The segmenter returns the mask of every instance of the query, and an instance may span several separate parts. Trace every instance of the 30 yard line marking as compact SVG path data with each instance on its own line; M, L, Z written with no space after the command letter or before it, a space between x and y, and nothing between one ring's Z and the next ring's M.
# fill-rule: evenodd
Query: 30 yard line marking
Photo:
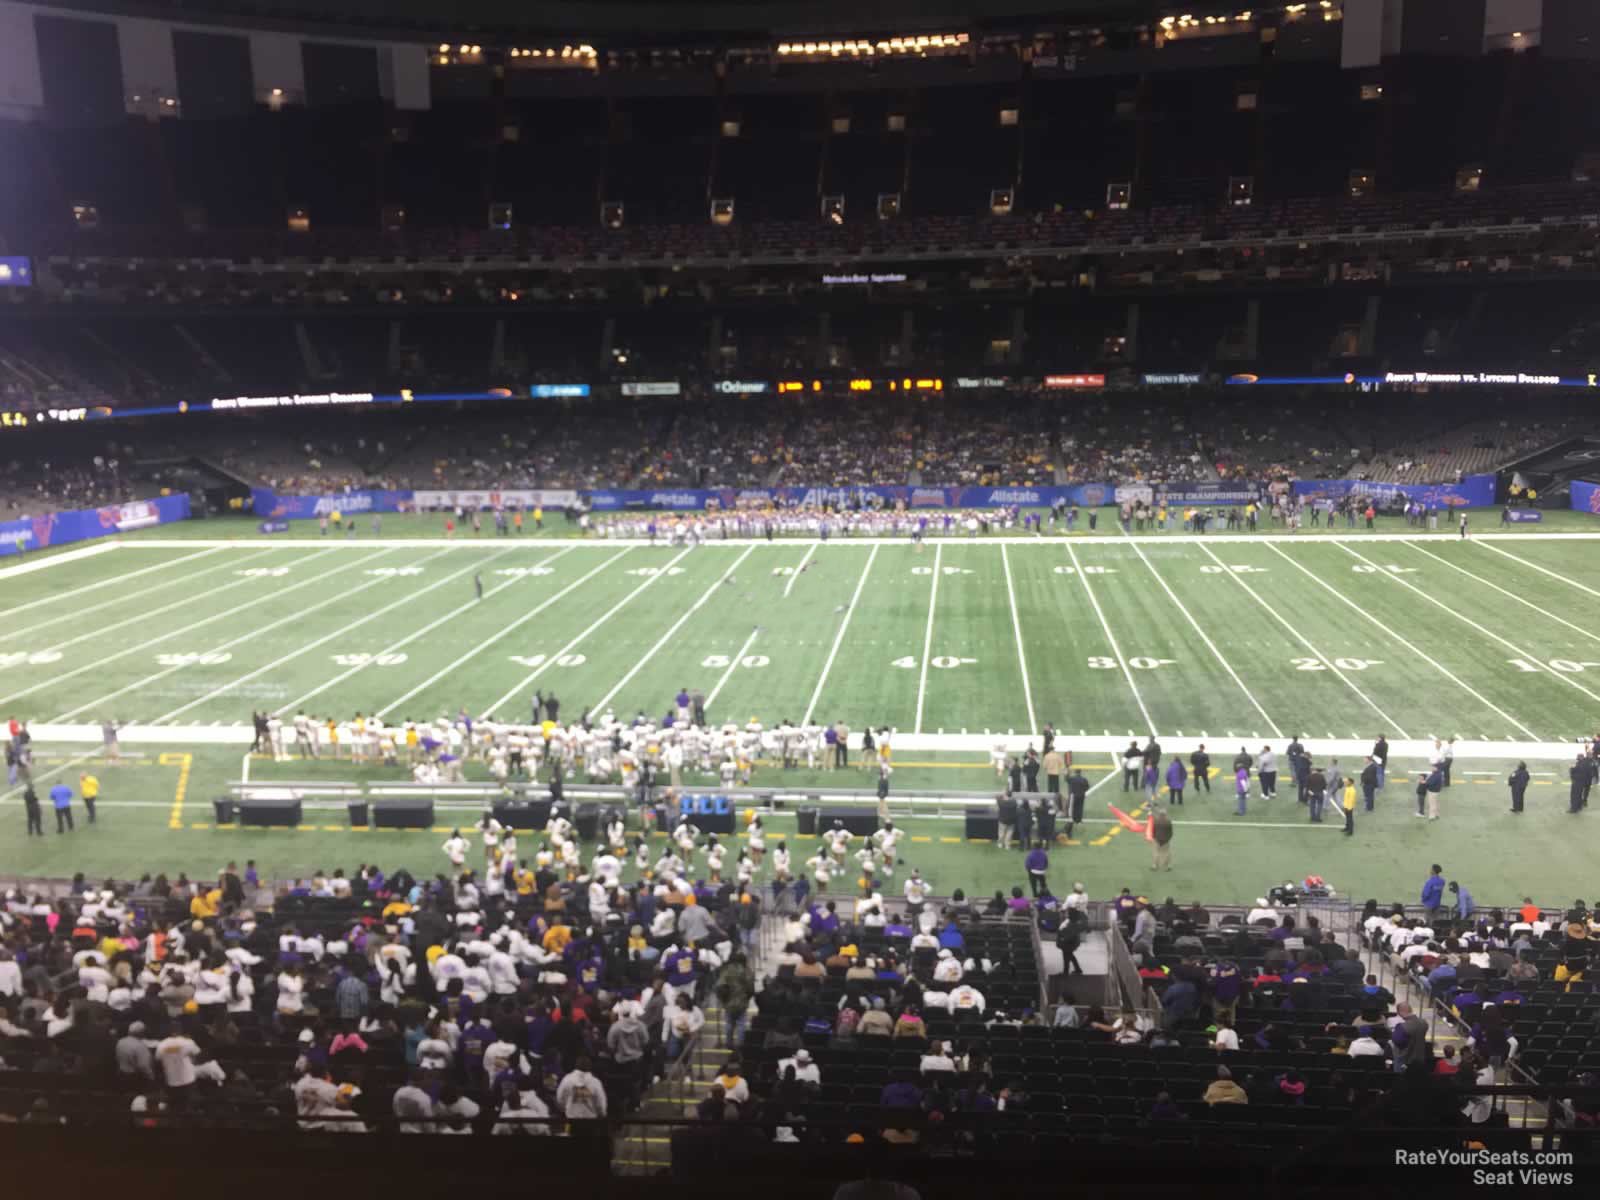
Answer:
M122 604L151 592L204 575L209 568L159 582L132 592L124 592L119 589L129 580L156 570L164 570L198 558L220 554L220 550L210 549L187 555L155 567L144 568L97 583L55 594L0 614L0 620L25 609L48 603L60 607L60 602L88 590L113 593L110 599L83 607L66 607L57 615L31 625L7 630L7 637L14 639L34 632L49 625L68 620L73 620L104 608Z
M712 707L721 691L750 649L760 632L760 627L756 626L752 631L731 661L706 699L704 707L708 712Z
M942 542L936 546L935 560L932 571L930 597L919 681L915 718L914 732L920 734L922 730L923 713L932 637L942 554Z
M594 704L594 710L604 713L608 704L693 615L713 596L756 548L752 546L745 549L701 595L634 664L619 681Z
M820 543L814 541L808 547L799 565L792 571L785 584L783 595L787 598L796 581L805 568Z
M1328 669L1332 672L1381 718L1389 728L1396 730L1401 738L1409 737L1402 728L1390 717L1343 672L1338 668L1330 658L1322 653L1274 608L1249 586L1239 574L1226 569L1226 565L1207 547L1202 545L1202 550L1218 565L1224 567L1223 574L1230 578L1248 594L1262 608Z
M1015 640L1023 686L1025 703L1027 711L1029 734L1034 733L1038 728L1031 691L1031 687L1011 569L1006 545L1001 542L1001 555Z
M801 725L810 724L837 653L844 637L879 549L878 545L873 545L838 629L810 699Z
M1401 577L1379 569L1376 573L1420 596L1437 607L1509 649L1516 655L1529 661L1542 668L1544 672L1578 690L1593 700L1600 702L1600 696L1585 687L1569 675L1556 671L1530 653L1456 610ZM1343 542L1338 542L1339 547L1362 562L1376 566L1372 561Z
M451 610L383 649L366 662L351 667L291 702L279 707L276 716L299 708L305 701L338 684L372 665L377 658L401 649L441 625L477 608L481 601L475 598ZM483 599L489 599L502 590L522 582L522 578L511 578L489 589ZM536 565L543 568L577 547L570 545ZM500 555L493 555L488 561L493 562Z
M1224 657L1213 641L1156 569L1141 548L1136 543L1132 548L1148 568L1158 584L1210 650L1219 663L1267 724L1275 737L1283 737L1282 731Z
M629 547L612 556L535 607L501 628L488 638L476 645L393 701L376 711L375 715L382 717L445 677L487 649L627 555L631 551ZM485 710L484 717L490 716L491 710Z
M536 679L558 659L571 651L636 597L659 580L667 577L667 572L691 551L694 547L687 547L675 556L662 568L647 578L598 619L534 669L520 682L486 708L485 714L497 712L502 706L522 693Z
M1469 539L1474 545L1485 548L1530 568L1552 578L1560 581L1600 599L1600 590L1599 590L1502 549L1487 539L1480 537Z
M1157 734L1156 726L1144 702L1114 634L1104 614L1078 558L1073 543L1067 542L1066 548L1073 567L1073 573L1080 582L1106 636L1125 679L1143 716L1146 728L1152 738Z
M90 671L103 670L106 664L178 637L183 636L214 621L236 617L242 606L235 606L112 653L101 657L97 661L66 671L53 674L49 680L31 685L19 691L0 698L0 703L5 703L49 685L56 684ZM378 551L354 564L345 564L313 577L274 590L268 595L275 598L314 584L328 577L349 570L354 566L387 553L387 551ZM85 705L70 712L80 712L93 705ZM153 676L140 682L148 682ZM311 558L324 557L320 554Z
M1325 590L1415 655L1432 666L1447 678L1523 733L1531 740L1538 740L1536 735L1522 723L1483 696L1397 632L1284 552L1275 545L1270 545L1271 549L1298 570L1305 574Z
M1600 642L1599 635L1548 610L1507 589L1417 545L1411 545L1409 548L1449 567L1490 588L1593 641Z

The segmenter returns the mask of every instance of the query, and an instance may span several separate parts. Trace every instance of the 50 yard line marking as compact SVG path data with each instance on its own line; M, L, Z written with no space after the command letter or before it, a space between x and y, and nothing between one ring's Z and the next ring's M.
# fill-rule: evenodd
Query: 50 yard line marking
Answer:
M942 542L936 545L936 553L932 571L932 582L922 658L916 707L914 732L920 734L922 730L923 713L928 669L941 563L942 559Z
M1222 573L1231 579L1239 586L1320 662L1344 683L1385 722L1387 726L1397 731L1401 738L1407 738L1405 731L1368 696L1327 656L1320 651L1237 574L1227 569L1226 565L1207 547L1202 544L1201 548L1211 560L1223 569Z
M880 547L874 544L871 548L865 565L852 595L808 704L802 724L809 724L815 711L823 689L864 587Z
M1037 724L1017 604L1007 548L1004 542L1001 542L1001 555L1016 646L1022 679L1028 719L1028 727L1030 735L1038 730Z
M670 639L684 623L710 599L756 548L752 546L745 549L703 593L693 604L689 606L667 630L635 663L619 681L594 704L594 709L603 713L609 703Z
M1159 573L1139 546L1134 543L1133 550L1150 571L1158 584L1210 650L1218 662L1270 728L1274 737L1283 737L1282 731L1224 657L1205 631Z
M1072 543L1067 541L1066 548L1073 567L1073 574L1078 578L1106 636L1124 677L1143 716L1147 729L1153 738L1157 732L1156 726L1144 702L1123 654L1079 561Z
M1269 545L1271 549L1298 570L1305 574L1325 590L1415 655L1432 666L1447 678L1523 733L1531 740L1538 740L1536 735L1513 716L1501 709L1386 624L1274 545Z
M760 632L759 626L752 631L731 661L706 699L704 706L705 710L709 712L721 691L750 649Z

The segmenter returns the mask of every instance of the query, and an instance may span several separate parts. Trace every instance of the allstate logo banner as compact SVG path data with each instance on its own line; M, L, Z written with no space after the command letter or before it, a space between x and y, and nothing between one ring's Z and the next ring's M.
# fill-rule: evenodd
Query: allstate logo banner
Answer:
M1578 511L1600 514L1600 484L1574 479L1571 483L1570 498L1571 508Z
M356 513L405 511L413 508L413 494L408 490L366 490L319 496L283 496L264 488L252 489L252 507L256 515L276 520L313 519L337 512L344 516Z
M1352 495L1364 496L1379 503L1387 503L1398 497L1438 507L1488 507L1494 504L1494 475L1474 475L1464 478L1461 483L1412 485L1353 480L1295 480L1292 485L1293 494L1314 499L1339 499Z

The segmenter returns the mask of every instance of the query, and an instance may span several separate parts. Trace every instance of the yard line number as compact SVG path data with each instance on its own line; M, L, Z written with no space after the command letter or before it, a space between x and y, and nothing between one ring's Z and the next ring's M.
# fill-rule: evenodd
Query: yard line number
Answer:
M1161 659L1144 656L1138 656L1127 659L1127 666L1139 670L1153 670L1169 665L1175 665L1177 660ZM1120 670L1117 659L1105 656L1091 656L1086 659L1088 668L1102 670Z
M0 653L0 668L27 665L43 665L59 661L62 657L62 652L51 650L30 652L18 651Z
M768 666L770 662L770 657L763 655L747 655L737 660L738 667L750 669L761 668ZM701 666L705 668L727 668L734 664L734 660L729 656L718 654L712 654L703 659Z
M419 566L408 566L404 567L381 567L367 569L365 573L373 576L386 577L416 576L423 573L423 568Z
M1417 573L1415 568L1396 565L1354 564L1351 569L1356 573L1368 574L1383 573L1400 574Z
M1368 660L1357 658L1340 657L1330 660L1335 668L1346 671L1355 671L1364 670L1371 666L1382 665L1382 660ZM1322 660L1311 657L1297 657L1290 660L1297 671L1323 671L1327 667Z
M954 566L943 566L939 569L942 576L949 576L975 573L972 570ZM910 568L913 575L928 576L934 574L934 568L930 566L919 566Z
M528 656L513 655L508 657L510 661L529 668L543 667L548 657L542 654ZM553 665L563 667L573 667L583 665L586 661L586 655L579 653L570 653L558 656L553 661Z
M289 574L290 570L289 566L277 566L273 567L263 567L245 568L234 571L236 575L248 577L280 577Z
M1251 565L1239 564L1206 564L1199 567L1200 573L1213 574L1221 574L1230 573L1235 574L1258 573L1265 573L1267 569Z
M685 569L680 567L673 566L664 568L652 567L643 567L631 569L625 572L630 575L637 576L678 575L684 573Z
M229 662L232 657L231 652L219 651L209 652L158 654L155 661L161 666L181 667L199 665L217 665Z
M371 665L384 666L392 666L406 663L408 656L403 652L390 652L388 653L357 653L337 654L330 656L335 665L354 667L362 667Z
M1100 575L1117 573L1115 568L1099 566L1085 566L1081 568L1083 575ZM1064 575L1072 575L1077 573L1078 569L1069 565L1058 565L1053 568L1054 573Z
M947 656L940 656L929 659L929 665L938 669L953 669L961 666L977 664L978 660L974 658L970 658ZM920 664L920 659L916 656L906 656L895 660L890 664L894 667L902 669L917 669Z
M1532 661L1520 658L1506 660L1522 672L1537 673L1547 668L1557 672L1569 674L1582 673L1589 668L1600 668L1600 662L1588 661L1578 661L1561 658L1550 659L1547 663Z
M545 576L553 573L553 568L538 566L530 567L510 567L497 569L494 573L497 575L514 577Z

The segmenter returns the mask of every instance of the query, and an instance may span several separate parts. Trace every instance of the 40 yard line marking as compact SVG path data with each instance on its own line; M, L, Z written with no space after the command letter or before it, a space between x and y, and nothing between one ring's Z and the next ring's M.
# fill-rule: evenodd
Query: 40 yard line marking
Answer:
M879 549L879 545L873 545L848 605L808 704L802 724L809 724L815 711L832 666L846 632Z
M1469 539L1474 545L1485 548L1552 578L1560 581L1596 597L1600 597L1600 591L1500 548L1487 539L1479 537Z
M1332 660L1320 651L1237 574L1227 569L1225 564L1207 547L1202 545L1202 550L1219 566L1223 567L1223 574L1230 578L1329 670L1344 683L1385 722L1388 727L1396 730L1401 738L1408 738L1404 730L1334 664Z
M594 708L603 713L609 703L691 617L697 611L713 596L756 548L752 546L745 549L702 594L635 663L619 681L595 703Z
M1205 631L1159 573L1140 547L1136 543L1132 548L1147 567L1158 584L1210 650L1219 663L1271 729L1274 737L1283 737L1282 731L1224 657Z
M786 582L783 592L784 598L788 597L795 582L803 571L820 543L813 541L808 547L800 563L792 572Z
M1412 544L1409 548L1445 565L1490 588L1593 641L1600 642L1600 636L1591 631L1560 616L1504 588L1490 580L1482 577L1418 545Z
M1028 719L1028 727L1030 735L1038 730L1037 724L1016 598L1006 545L1001 542L1001 555L1015 640L1023 686Z
M932 636L942 555L942 542L936 546L936 553L932 571L932 582L919 681L915 718L914 732L920 734L922 730L924 704Z
M1067 542L1066 548L1073 567L1073 573L1080 582L1106 636L1121 670L1145 721L1146 728L1153 738L1157 732L1156 726L1144 702L1114 634L1111 629L1078 558L1073 543Z
M1524 734L1531 740L1538 741L1537 736L1526 726L1483 696L1401 635L1277 547L1271 544L1271 549L1298 570L1305 574L1330 594L1424 661Z

